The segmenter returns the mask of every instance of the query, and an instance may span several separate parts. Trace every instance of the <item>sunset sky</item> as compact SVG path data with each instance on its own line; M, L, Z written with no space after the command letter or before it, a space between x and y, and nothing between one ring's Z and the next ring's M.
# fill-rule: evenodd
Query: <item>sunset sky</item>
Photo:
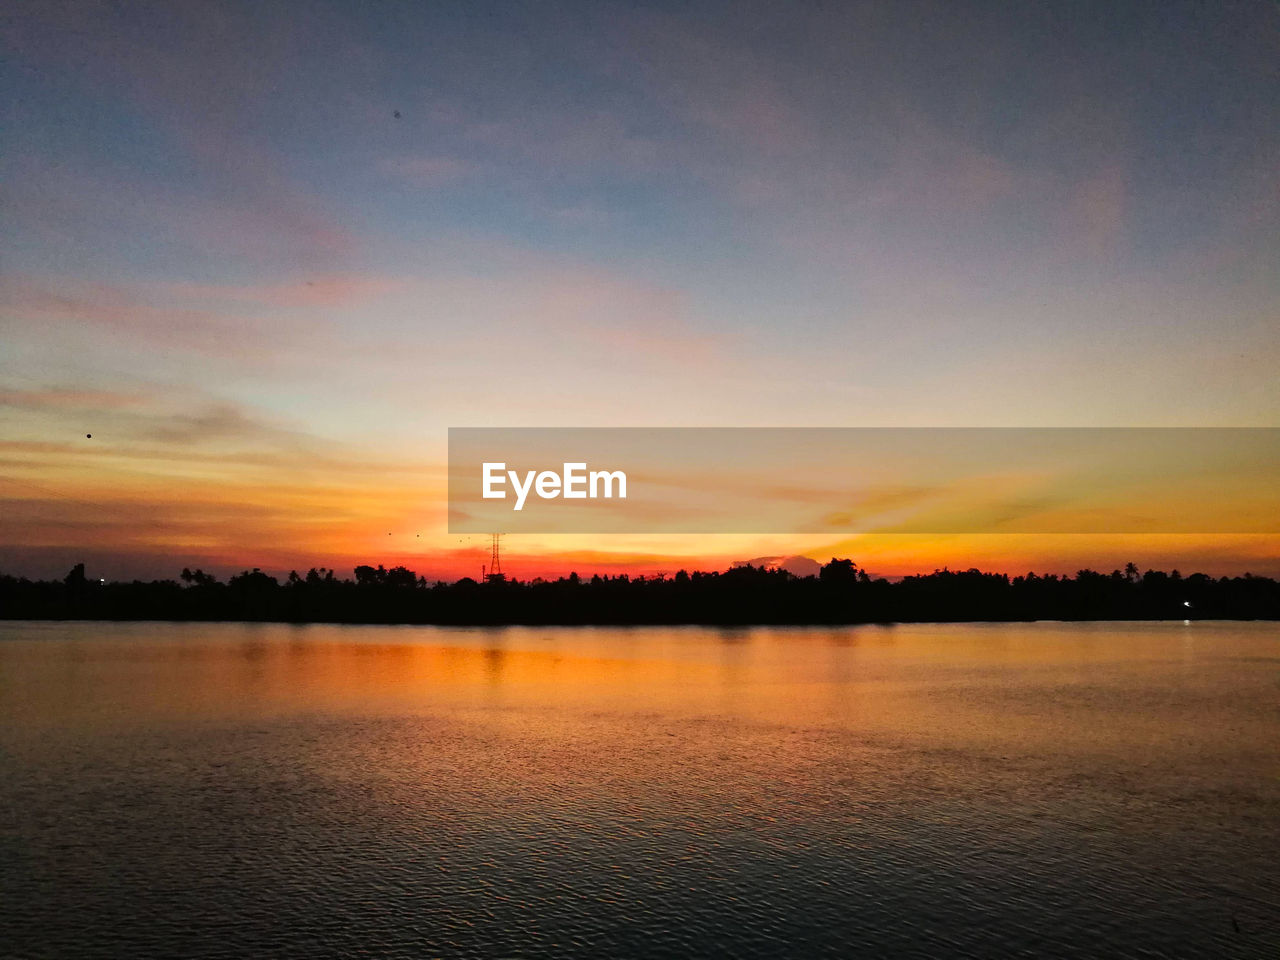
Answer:
M4 243L0 333L0 572L58 577L82 559L93 577L172 576L185 565L219 572L401 562L433 578L478 574L488 543L445 532L446 428L456 426L1280 426L1280 9L1273 3L752 4L14 3L3 23ZM508 539L506 569L522 579L571 571L667 572L760 557L842 555L884 575L969 565L1014 572L1139 565L1280 576L1276 536L527 536Z

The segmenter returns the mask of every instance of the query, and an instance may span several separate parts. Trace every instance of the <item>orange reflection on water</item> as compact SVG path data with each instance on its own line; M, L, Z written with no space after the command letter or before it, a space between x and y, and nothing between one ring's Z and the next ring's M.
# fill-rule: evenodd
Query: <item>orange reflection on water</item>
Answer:
M1266 624L979 624L737 629L675 628L587 629L545 628L467 629L226 624L85 624L0 625L0 718L13 728L77 735L147 724L245 726L283 719L320 722L329 716L439 716L520 736L538 730L568 737L649 738L665 730L703 740L702 730L732 737L749 727L799 735L833 733L897 748L1089 753L1142 747L1147 752L1199 743L1208 751L1257 751L1272 741L1270 720L1245 706L1266 697L1267 673L1246 667L1253 659L1274 656L1274 627ZM1228 744L1213 741L1227 728L1236 731Z

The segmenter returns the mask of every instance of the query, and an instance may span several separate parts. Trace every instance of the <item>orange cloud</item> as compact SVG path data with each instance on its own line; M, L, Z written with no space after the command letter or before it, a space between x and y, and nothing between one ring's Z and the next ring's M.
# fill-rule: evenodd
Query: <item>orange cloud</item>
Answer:
M71 388L48 388L33 390L0 390L0 405L35 411L47 409L69 410L122 409L138 407L148 402L148 395L140 392L122 392L106 390L91 390Z
M215 355L249 359L260 357L263 343L269 339L268 326L257 317L224 313L211 310L160 304L136 290L120 286L69 280L52 281L12 276L4 279L0 292L6 314L21 323L65 323L98 327L149 342Z

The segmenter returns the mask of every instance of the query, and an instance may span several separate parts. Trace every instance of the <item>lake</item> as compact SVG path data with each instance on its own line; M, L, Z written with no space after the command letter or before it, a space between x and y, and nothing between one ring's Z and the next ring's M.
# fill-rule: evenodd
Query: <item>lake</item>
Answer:
M1143 956L1278 957L1280 952L1280 624L1223 622L971 624L778 629L353 627L320 625L0 622L0 954L9 957L497 957Z

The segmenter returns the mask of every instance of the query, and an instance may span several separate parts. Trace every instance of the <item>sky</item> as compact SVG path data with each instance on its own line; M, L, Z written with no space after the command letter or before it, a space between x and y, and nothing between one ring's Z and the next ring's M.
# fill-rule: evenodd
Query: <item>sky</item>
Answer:
M433 578L477 574L489 545L445 531L446 428L464 426L1272 426L1280 424L1280 10L1272 3L208 3L14 2L3 22L3 251L0 290L0 571L48 577L84 560L98 577L171 576L185 565L227 571L402 562ZM505 567L520 578L589 570L657 573L768 556L849 557L885 576L944 566L1057 571L1139 565L1280 575L1275 536L585 536L509 537Z

